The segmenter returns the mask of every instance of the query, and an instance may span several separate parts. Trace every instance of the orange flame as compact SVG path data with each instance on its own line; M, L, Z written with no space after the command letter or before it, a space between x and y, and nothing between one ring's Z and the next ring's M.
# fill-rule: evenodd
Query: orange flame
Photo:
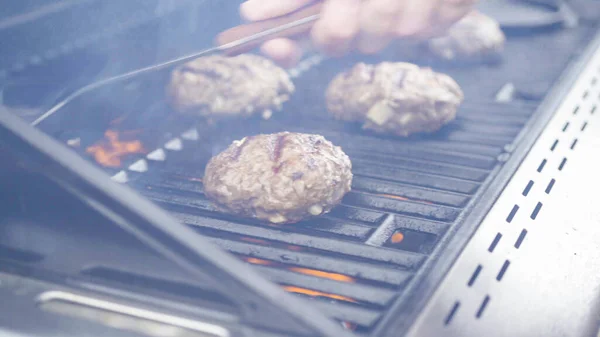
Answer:
M354 278L341 274L326 272L312 269L296 267L290 267L288 270L307 275L314 276L321 278L325 278L337 281L354 283L355 279Z
M395 195L387 194L376 194L379 196L404 201L411 201L424 203L429 204L433 204L433 203L428 201L422 200L417 200L411 199L404 197Z
M293 286L282 286L286 291L294 293L302 294L314 297L324 297L342 301L356 303L357 301L351 298L345 296L327 293L319 291L304 288Z
M357 327L358 327L356 323L349 322L345 321L341 321L342 325L345 329L353 331L357 329Z
M403 241L404 240L404 236L401 232L397 232L392 235L391 240L392 243L399 243Z
M253 264L262 265L269 265L274 264L270 261L257 258L249 257L243 257L243 261L244 260L249 263Z
M105 131L105 137L108 142L103 141L91 146L87 148L86 152L92 154L97 162L103 166L112 167L119 167L121 164L121 157L135 153L144 153L144 149L141 142L139 140L131 141L119 141L119 135L116 131L110 130Z
M403 201L410 201L410 199L404 197L388 194L378 194L381 196L388 198L390 198Z

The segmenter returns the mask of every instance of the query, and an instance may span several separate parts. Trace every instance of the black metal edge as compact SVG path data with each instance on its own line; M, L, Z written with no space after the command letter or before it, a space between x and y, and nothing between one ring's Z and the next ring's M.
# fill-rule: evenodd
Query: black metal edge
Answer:
M252 268L209 242L197 233L176 221L164 211L129 188L113 182L103 171L89 163L55 140L4 110L0 110L0 143L5 144L5 149L26 163L33 164L50 178L113 221L117 225L193 275L213 281L215 287L226 295L230 295L242 306L243 312L261 315L261 319L271 319L277 321L292 333L331 337L350 336L352 335L306 302L289 294L257 273Z
M572 61L553 86L526 125L513 141L512 145L517 144L516 148L507 151L512 152L510 159L501 166L492 171L486 180L465 208L463 214L440 242L428 260L415 275L413 280L402 296L398 298L377 325L375 330L369 335L375 337L394 337L406 335L430 299L460 255L483 220L490 210L545 128L589 61L600 46L600 31L594 37L583 53Z

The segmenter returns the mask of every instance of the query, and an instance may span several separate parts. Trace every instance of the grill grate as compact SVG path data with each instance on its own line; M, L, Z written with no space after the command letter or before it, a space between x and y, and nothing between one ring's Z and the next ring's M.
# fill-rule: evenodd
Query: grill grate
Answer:
M447 232L459 223L468 205L509 155L514 143L537 107L537 102L501 104L490 101L496 91L506 83L514 80L519 90L519 81L538 77L548 84L554 81L571 57L573 48L585 42L587 34L582 30L566 30L508 40L505 63L495 68L486 67L442 69L457 79L465 91L467 99L455 121L436 134L404 140L372 134L327 118L323 108L323 93L329 78L356 60L330 62L310 69L296 79L298 90L286 107L269 121L227 125L218 135L213 135L200 125L190 131L189 123L170 116L164 102L152 100L164 93L164 88L130 93L123 95L111 93L110 106L100 106L100 111L89 110L87 115L102 116L89 123L71 111L69 116L56 118L73 123L47 123L47 132L66 142L77 139L80 152L102 137L104 127L140 131L133 136L143 142L146 153L125 158L119 167L104 169L118 181L125 182L215 243L255 267L267 277L287 290L310 300L326 314L361 334L370 332L391 306L415 282L423 280L417 276ZM318 133L342 147L351 158L355 176L351 193L329 214L294 225L275 226L222 213L215 209L203 194L201 178L208 158L235 140L250 134L276 132L282 130ZM122 96L132 96L136 103L119 105ZM106 120L123 115L127 116L114 126ZM140 111L137 103L147 99L150 103ZM539 57L544 50L554 58ZM539 59L534 65L523 59Z
M204 196L201 180L206 162L216 150L213 143L207 151L205 142L216 139L203 136L202 130L196 130L200 137L181 138L181 149L165 150L165 160L146 160L147 166L144 172L127 171L130 186L172 213L175 218L199 231L214 243L256 267L268 278L288 291L310 299L327 314L359 332L368 332L411 281L434 248L490 174L500 163L498 158L513 141L534 110L532 106L503 105L487 105L485 111L480 104L467 103L457 120L439 134L429 138L402 140L360 133L352 127L321 118L304 118L297 126L279 125L277 121L262 122L255 132L274 132L284 128L293 131L320 133L344 149L351 158L355 177L352 190L331 213L293 225L272 225L221 213ZM220 147L226 146L231 139L244 137L233 125L232 133L218 141ZM123 166L134 164L140 158L130 158Z
M143 142L146 154L134 155L124 159L119 168L106 168L114 177L127 176L123 181L219 246L259 269L268 278L290 292L309 299L327 314L358 333L369 333L391 305L403 293L446 232L456 222L469 202L495 169L536 108L530 104L505 104L465 102L457 119L437 134L410 138L405 140L370 134L353 126L328 119L326 113L298 113L293 99L286 109L269 121L246 121L243 128L237 123L226 124L217 135L200 126L189 129L189 125L169 116L163 102L151 104L141 119L133 113L108 126L124 134L133 130L136 138ZM205 165L211 156L229 145L231 141L251 134L277 132L282 130L319 133L344 149L353 162L353 189L331 213L293 225L273 225L235 217L218 211L203 194L202 177ZM66 141L76 136L80 139L80 150L92 144L104 131L89 133L73 130L59 135ZM147 154L161 147L161 156ZM297 123L288 123L293 116ZM161 125L144 129L146 125ZM302 78L296 81L302 87Z

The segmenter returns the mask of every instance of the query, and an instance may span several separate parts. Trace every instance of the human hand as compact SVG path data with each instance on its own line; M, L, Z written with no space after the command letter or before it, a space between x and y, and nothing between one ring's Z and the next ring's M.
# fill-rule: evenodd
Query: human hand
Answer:
M325 0L320 18L312 29L311 38L314 45L326 53L335 56L340 56L354 49L366 54L372 54L380 51L395 39L425 39L438 35L460 19L472 9L477 0ZM259 21L285 15L314 2L314 0L247 0L241 6L240 11L243 18L250 21ZM261 48L262 52L281 64L289 66L297 62L302 54L302 47L295 41L280 38L265 42Z

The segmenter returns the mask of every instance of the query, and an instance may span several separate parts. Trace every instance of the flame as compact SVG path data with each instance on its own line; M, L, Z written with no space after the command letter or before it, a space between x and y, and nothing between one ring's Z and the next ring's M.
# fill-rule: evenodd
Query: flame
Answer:
M284 290L294 293L302 294L314 297L324 297L342 301L356 303L357 301L351 298L345 296L327 293L300 287L292 286L283 286Z
M288 270L307 275L314 276L321 278L325 278L337 281L354 283L355 279L354 278L341 274L326 272L312 269L296 267L290 267Z
M379 194L379 196L384 196L382 197L390 198L403 201L410 201L410 199L404 197L388 194Z
M429 204L433 204L433 203L428 201L422 200L415 200L400 196L388 194L376 194L379 196L404 201L411 201L424 203Z
M135 153L144 153L144 149L141 142L139 140L131 141L119 141L119 133L113 130L107 130L105 133L105 137L108 142L103 141L91 146L87 148L86 152L92 154L97 162L103 166L112 167L119 167L121 164L121 157Z
M257 258L249 257L243 257L243 261L244 260L249 263L253 264L262 265L269 265L274 264L270 261Z
M341 322L342 325L345 329L353 331L357 329L358 325L355 323L344 321Z
M392 243L399 243L403 241L404 240L404 236L401 232L397 232L392 235L391 240Z

